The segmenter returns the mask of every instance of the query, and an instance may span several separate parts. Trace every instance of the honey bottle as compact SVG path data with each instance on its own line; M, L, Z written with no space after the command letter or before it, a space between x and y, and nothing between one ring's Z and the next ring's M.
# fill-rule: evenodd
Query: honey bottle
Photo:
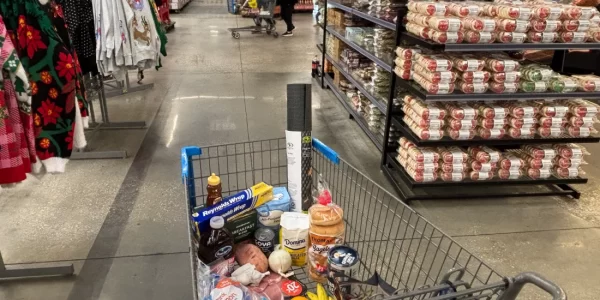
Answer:
M207 189L207 197L206 201L207 207L209 207L216 204L222 200L222 189L220 177L215 175L215 173L213 173L208 177L207 182L208 182Z

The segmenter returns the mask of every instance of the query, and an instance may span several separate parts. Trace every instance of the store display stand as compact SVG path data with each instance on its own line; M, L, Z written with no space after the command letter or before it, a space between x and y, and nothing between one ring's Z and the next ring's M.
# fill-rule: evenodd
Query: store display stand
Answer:
M51 266L44 267L17 268L7 267L4 262L0 251L0 280L5 279L24 278L39 277L62 276L68 276L74 274L74 268L73 264L59 264Z
M354 118L362 129L382 153L381 168L403 200L455 199L554 196L568 196L577 200L582 194L570 185L587 183L587 179L582 177L568 178L559 178L552 176L547 179L535 179L524 178L516 180L502 180L498 179L481 181L465 180L458 182L446 182L439 180L432 182L416 182L405 172L396 159L397 144L388 143L392 123L403 136L418 146L459 146L488 145L503 149L518 148L522 145L552 143L600 143L600 137L594 136L577 138L567 137L549 139L538 136L532 139L516 139L512 138L492 139L453 140L448 137L435 141L420 140L402 120L403 112L393 109L393 100L396 96L397 87L402 89L426 102L431 101L472 101L552 99L600 99L600 93L581 92L559 93L548 92L542 93L529 93L497 94L490 92L482 94L466 94L459 92L448 94L429 94L413 82L401 79L394 74L391 75L390 92L386 106L373 96L341 66L337 60L326 53L326 38L324 33L323 43L316 46L322 53L322 73L321 86L330 88L351 116L356 114L347 102L346 97L334 84L330 76L324 72L325 60L330 61L343 77L351 83L386 115L386 121L383 141L379 141L358 118ZM336 0L326 0L324 5L339 9L396 32L396 46L403 44L416 45L426 49L445 52L483 51L488 52L534 50L557 50L559 56L568 49L600 49L600 43L554 43L550 44L536 43L512 44L440 44L420 38L405 31L400 22L396 24L382 20L342 4ZM394 62L388 63L345 38L344 33L327 24L327 9L325 9L324 24L322 28L379 66L392 73L394 69ZM406 7L399 9L397 19L402 20L407 12ZM554 71L563 71L562 65Z
M147 128L146 122L142 121L122 122L111 122L110 120L105 93L105 89L104 82L99 75L95 81L98 85L91 88L98 92L98 98L102 122L97 122L93 104L91 102L89 106L90 122L90 129L86 130L89 132L95 132L99 130L139 129L143 129ZM86 151L85 150L72 152L71 159L79 160L92 159L122 159L127 158L127 152L123 150L95 151Z
M138 71L138 86L130 87L129 72L126 71L125 78L124 80L120 81L113 78L108 80L104 81L104 85L110 87L105 92L105 97L109 98L121 95L150 89L154 87L154 83L146 84L140 84L144 77L143 71Z

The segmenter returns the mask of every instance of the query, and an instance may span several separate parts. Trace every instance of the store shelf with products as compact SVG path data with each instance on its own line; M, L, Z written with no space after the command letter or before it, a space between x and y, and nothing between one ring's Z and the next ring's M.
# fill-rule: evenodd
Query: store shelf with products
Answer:
M526 139L522 139L506 137L499 139L484 139L476 135L473 139L463 140L455 140L445 135L441 140L421 140L404 122L400 116L394 115L392 119L393 124L401 131L404 137L418 146L431 147L436 147L459 146L465 147L478 145L501 146L517 146L531 144L553 144L576 143L596 143L600 142L600 137L595 136L585 137L574 137L566 136L558 138L545 138L536 134L534 138Z
M401 36L402 41L410 44L414 44L426 49L445 52L458 52L481 51L489 52L494 51L510 51L533 50L596 50L600 49L600 43L593 43L589 42L581 43L472 43L442 44L422 38L411 33L402 31Z
M390 73L392 71L391 62L385 60L387 59L380 58L353 42L346 39L344 32L334 26L327 26L326 30L333 35L350 47L363 55Z
M349 101L347 98L338 88L333 82L332 78L329 75L325 74L324 77L326 83L336 97L360 127L379 150L379 151L383 151L383 139L379 139L368 127L363 117L355 110L350 107Z
M374 104L380 109L383 114L387 114L386 104L383 103L364 88L363 84L356 80L352 75L347 72L345 67L340 64L337 59L332 58L329 54L325 53L325 58L333 64L347 80L351 82L358 90Z
M394 23L383 20L374 16L369 15L369 14L353 8L345 5L338 1L333 0L329 0L325 3L332 7L338 8L344 11L352 14L361 18L369 21L373 23L391 30L396 30L396 24Z
M447 94L431 94L427 92L415 82L397 78L397 86L405 89L411 94L425 101L478 101L521 100L534 100L543 99L547 100L570 99L582 98L587 99L600 99L600 93L596 92L584 92L578 91L561 93L551 92L534 92L528 93L519 91L515 93L494 93L490 91L483 93L478 93L466 94L460 91L455 90L453 93Z

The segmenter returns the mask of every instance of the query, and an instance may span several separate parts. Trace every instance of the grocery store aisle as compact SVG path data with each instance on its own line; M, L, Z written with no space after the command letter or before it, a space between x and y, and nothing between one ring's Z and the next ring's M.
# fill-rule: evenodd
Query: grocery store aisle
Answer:
M320 38L319 29L313 27L310 14L295 14L297 30L292 38L275 38L244 33L239 40L232 39L226 28L250 24L250 20L227 14L225 0L193 0L181 13L172 15L177 28L169 34L168 57L163 60L164 68L157 72L147 71L145 82L155 82L153 90L109 99L109 107L115 121L145 120L150 124L147 130L97 132L89 135L91 149L126 149L131 156L126 160L71 161L66 174L46 176L0 193L0 248L7 263L16 265L39 262L74 262L78 276L69 278L4 282L0 284L0 299L67 299L71 300L104 299L192 299L184 197L180 178L179 149L188 145L211 145L283 137L286 121L286 83L311 83L310 63L317 51L315 44ZM592 156L586 169L592 180L582 189L585 198L578 202L557 198L517 200L489 200L414 202L413 207L501 273L509 275L528 270L539 271L562 285L573 299L596 299L600 291L595 278L600 278L598 250L600 246L600 209L595 197L600 174L600 161ZM385 187L390 187L377 166L381 155L330 92L313 85L313 135L329 145L354 166ZM594 153L600 153L600 148L589 148ZM539 299L534 295L523 299Z

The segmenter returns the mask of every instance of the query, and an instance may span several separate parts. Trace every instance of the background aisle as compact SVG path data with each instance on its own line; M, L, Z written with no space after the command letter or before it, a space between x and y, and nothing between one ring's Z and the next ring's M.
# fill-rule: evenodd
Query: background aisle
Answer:
M1 283L0 299L112 299L191 299L191 288L184 200L180 177L179 149L187 145L211 145L283 137L286 121L286 83L311 83L310 64L317 51L315 45L320 39L320 29L313 27L310 14L294 14L297 29L291 38L243 34L239 40L232 39L226 28L247 25L252 21L228 14L225 0L194 0L179 14L171 14L177 28L169 34L168 54L159 72L146 72L145 83L155 82L153 90L108 99L113 121L140 119L150 123L148 130L108 131L98 132L90 139L97 150L122 148L132 155L126 160L72 161L65 175L45 176L42 180L0 193L0 248L8 264L39 262L70 261L75 262L77 277L52 280ZM599 258L596 254L600 246L600 209L595 197L600 179L600 159L590 156L590 165L586 167L591 182L582 189L583 198L579 203L561 198L511 200L431 201L412 204L418 211L503 273L514 274L524 270L536 270L552 279L565 288L573 299L596 299L600 291L595 279L600 277ZM379 168L379 153L330 92L315 86L313 90L313 135L336 150L353 165L391 191ZM600 153L595 147L591 153Z

